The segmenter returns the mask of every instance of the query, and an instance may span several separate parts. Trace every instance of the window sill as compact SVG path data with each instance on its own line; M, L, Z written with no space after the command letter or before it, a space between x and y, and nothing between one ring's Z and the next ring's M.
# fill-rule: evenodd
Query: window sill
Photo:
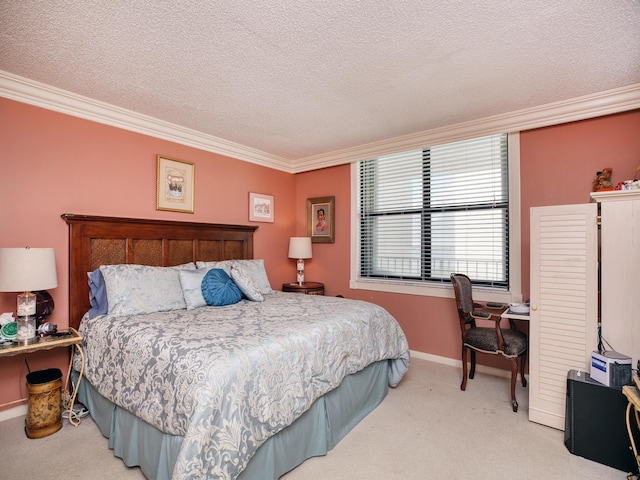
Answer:
M445 298L454 298L453 288L451 284L418 284L417 282L381 281L379 280L359 279L350 281L350 288L356 290L366 290L392 293ZM502 290L474 286L473 292L474 300L481 301L493 301L503 303L508 303L512 301L512 293Z

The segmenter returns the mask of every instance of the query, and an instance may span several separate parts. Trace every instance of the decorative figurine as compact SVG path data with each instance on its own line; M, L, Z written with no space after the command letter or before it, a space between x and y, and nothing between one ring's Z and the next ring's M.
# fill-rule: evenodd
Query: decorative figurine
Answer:
M598 171L596 176L594 179L592 187L592 191L596 192L601 191L615 190L611 181L612 169L608 167L601 170L603 171Z

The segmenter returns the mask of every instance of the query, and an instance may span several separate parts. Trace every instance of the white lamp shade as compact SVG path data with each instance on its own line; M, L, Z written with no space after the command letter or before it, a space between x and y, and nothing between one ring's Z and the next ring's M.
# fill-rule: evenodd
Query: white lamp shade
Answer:
M55 253L53 248L27 248L0 248L0 292L29 292L57 288L57 275L55 259Z
M310 237L291 237L290 239L288 257L298 259L307 259L312 258L312 245Z

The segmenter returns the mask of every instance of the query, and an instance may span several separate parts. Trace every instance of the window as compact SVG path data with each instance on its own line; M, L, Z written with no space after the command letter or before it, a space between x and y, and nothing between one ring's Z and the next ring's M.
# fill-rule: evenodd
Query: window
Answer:
M466 273L477 283L506 290L509 286L509 188L507 134L500 134L399 153L359 162L358 167L358 195L359 279L378 279L390 282L450 282L450 272Z

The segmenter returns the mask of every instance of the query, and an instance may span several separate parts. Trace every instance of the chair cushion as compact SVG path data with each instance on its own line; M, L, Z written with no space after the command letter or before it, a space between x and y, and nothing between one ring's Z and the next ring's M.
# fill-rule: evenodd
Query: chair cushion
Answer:
M482 327L468 329L464 344L468 347L477 350L490 353L497 353L498 349L498 343L496 333L494 328ZM505 343L504 348L504 355L510 357L516 357L523 353L527 348L527 336L522 332L515 330L507 329L503 329L502 332Z

